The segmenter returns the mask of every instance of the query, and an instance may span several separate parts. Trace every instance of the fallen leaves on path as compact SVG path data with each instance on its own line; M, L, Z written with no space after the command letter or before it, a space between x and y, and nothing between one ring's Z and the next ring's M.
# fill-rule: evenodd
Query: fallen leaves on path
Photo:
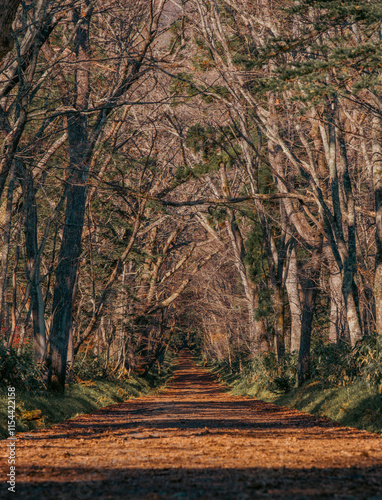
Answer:
M204 369L196 366L188 354L182 354L173 382L168 389L155 396L138 398L79 417L47 429L19 435L17 445L16 492L17 498L45 500L96 499L145 499L149 500L178 499L250 499L254 498L313 499L329 498L382 500L382 456L381 439L378 435L340 426L324 418L318 418L257 400L229 395Z

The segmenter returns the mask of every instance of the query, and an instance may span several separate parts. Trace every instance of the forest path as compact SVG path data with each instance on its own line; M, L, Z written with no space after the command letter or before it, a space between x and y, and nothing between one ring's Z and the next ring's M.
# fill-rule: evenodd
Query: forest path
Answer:
M327 420L256 400L231 395L204 369L196 366L188 353L182 353L172 384L159 394L135 399L82 416L47 429L19 435L17 443L16 498L45 500L94 499L250 499L254 498L307 499L336 498L382 500L382 440L378 435L339 426ZM7 492L3 485L1 496Z

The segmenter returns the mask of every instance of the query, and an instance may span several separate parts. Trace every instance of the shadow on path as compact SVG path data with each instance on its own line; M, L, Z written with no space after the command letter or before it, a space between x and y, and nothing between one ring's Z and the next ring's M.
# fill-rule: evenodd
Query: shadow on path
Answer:
M382 463L381 440L378 435L340 426L324 418L318 418L257 400L229 395L204 368L196 367L189 354L185 353L181 357L174 379L168 388L158 395L135 399L75 418L51 428L19 436L17 448L17 498L42 500L101 499L250 499L254 498L313 499L329 498L382 500Z

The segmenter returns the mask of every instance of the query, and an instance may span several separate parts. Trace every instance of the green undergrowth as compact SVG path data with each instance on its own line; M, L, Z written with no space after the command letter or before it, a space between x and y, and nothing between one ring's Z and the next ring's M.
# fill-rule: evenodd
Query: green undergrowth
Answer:
M311 380L298 388L293 388L282 394L277 394L262 384L251 381L249 377L240 373L232 373L227 364L209 363L205 365L222 383L229 386L231 393L235 395L248 396L256 398L282 406L285 406L318 416L324 416L345 426L382 433L382 395L375 387L371 387L363 380L356 380L350 384L336 387L325 387L324 383L319 380Z
M82 414L86 414L106 406L144 395L155 393L163 388L173 372L174 358L169 356L161 366L160 375L156 369L151 372L144 378L134 374L122 380L99 379L95 380L80 380L67 387L64 395L47 393L46 391L30 391L16 386L16 424L17 432L23 432L38 428L48 427L54 424L77 416ZM0 438L8 438L7 425L7 386L3 385L3 389L0 399Z

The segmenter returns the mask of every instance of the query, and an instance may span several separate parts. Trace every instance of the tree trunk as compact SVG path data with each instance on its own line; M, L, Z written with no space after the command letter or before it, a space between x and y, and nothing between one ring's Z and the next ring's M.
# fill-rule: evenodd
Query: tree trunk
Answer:
M342 285L343 279L342 274L333 256L331 249L327 246L325 246L324 253L328 263L329 273L330 297L330 314L329 341L332 343L336 343L341 340L350 340L349 335L349 331L347 321L346 308L342 291Z
M275 331L274 342L275 352L277 360L280 361L283 357L285 353L284 325L284 292L282 284L273 284L274 296Z
M63 392L65 388L66 368L69 339L72 326L72 315L74 292L81 250L81 243L85 212L90 159L92 151L88 138L88 123L87 116L84 112L88 106L90 87L89 79L90 63L89 28L91 13L91 8L84 16L74 8L73 13L73 20L76 24L82 18L82 22L78 26L74 44L76 57L79 64L75 71L76 92L74 105L77 111L67 114L67 126L70 156L68 187L63 235L56 272L56 279L53 296L52 313L53 317L50 338L49 368L48 377L48 388Z
M7 198L5 201L5 212L3 220L2 229L1 267L0 276L0 326L5 326L5 312L7 288L8 283L7 279L9 259L9 254L11 234L12 218L12 208L14 187L15 183L14 174L14 169L12 168L10 181L7 193Z
M347 255L344 261L344 271L343 290L345 301L347 308L347 317L349 329L351 345L354 346L363 336L361 317L359 307L359 301L358 288L354 279L357 272L356 226L355 211L355 202L349 172L349 166L345 138L343 132L339 130L338 137L340 156L340 169L347 212L346 214L348 239L347 244Z
M54 289L52 312L53 310L53 318L50 339L50 349L48 383L49 388L64 391L65 386L66 368L69 338L72 322L73 294L81 251L81 240L84 221L89 164L86 152L87 146L87 120L85 115L77 113L68 116L68 130L70 149L70 167L71 175L69 181L63 237L59 255L59 261L56 272L56 281Z
M74 358L73 331L73 326L70 330L69 336L68 349L67 362L68 368L67 372L68 381L69 383L73 381L73 374L74 376L73 368L74 362Z
M291 335L290 352L298 351L300 346L302 318L302 312L298 282L298 273L296 253L294 247L290 253L288 271L285 283L291 315Z
M234 210L229 210L229 219L226 223L227 230L231 243L235 259L235 264L239 273L245 294L248 313L248 327L250 343L251 347L257 348L257 341L256 322L254 316L254 312L255 292L253 284L248 275L246 267L244 263L245 251L242 234L237 224L236 218L236 214ZM220 174L221 188L223 196L228 198L231 196L228 179L226 173L226 168L224 164L220 168Z
M16 315L17 311L17 269L19 260L20 248L17 244L16 251L15 262L14 264L12 278L13 297L12 304L12 325L7 347L8 349L12 346L16 336L17 324L17 319Z
M375 261L374 293L376 312L376 330L379 335L382 335L382 121L380 116L375 116L372 121L373 155L373 159L372 163L373 169L373 183L375 198L376 220L376 231L375 235L377 251Z
M260 353L269 351L270 346L269 345L266 327L263 320L255 317L254 321L255 333L255 344L256 352ZM255 287L254 294L254 300L253 305L255 313L259 306L259 296L258 291Z
M304 301L302 315L302 321L301 338L298 361L298 384L299 386L310 376L310 350L311 338L312 322L315 310L316 298L318 290L318 280L321 264L321 248L319 248L314 250L308 267L305 272L306 272L305 278L303 283Z
M36 363L40 363L44 360L46 348L45 313L44 303L40 280L40 258L38 248L37 233L38 221L35 195L36 191L33 184L33 177L23 165L19 170L22 186L24 193L25 207L25 221L24 225L25 231L25 243L27 262L28 282L29 280L31 303L31 311L33 327L34 343L34 354Z

